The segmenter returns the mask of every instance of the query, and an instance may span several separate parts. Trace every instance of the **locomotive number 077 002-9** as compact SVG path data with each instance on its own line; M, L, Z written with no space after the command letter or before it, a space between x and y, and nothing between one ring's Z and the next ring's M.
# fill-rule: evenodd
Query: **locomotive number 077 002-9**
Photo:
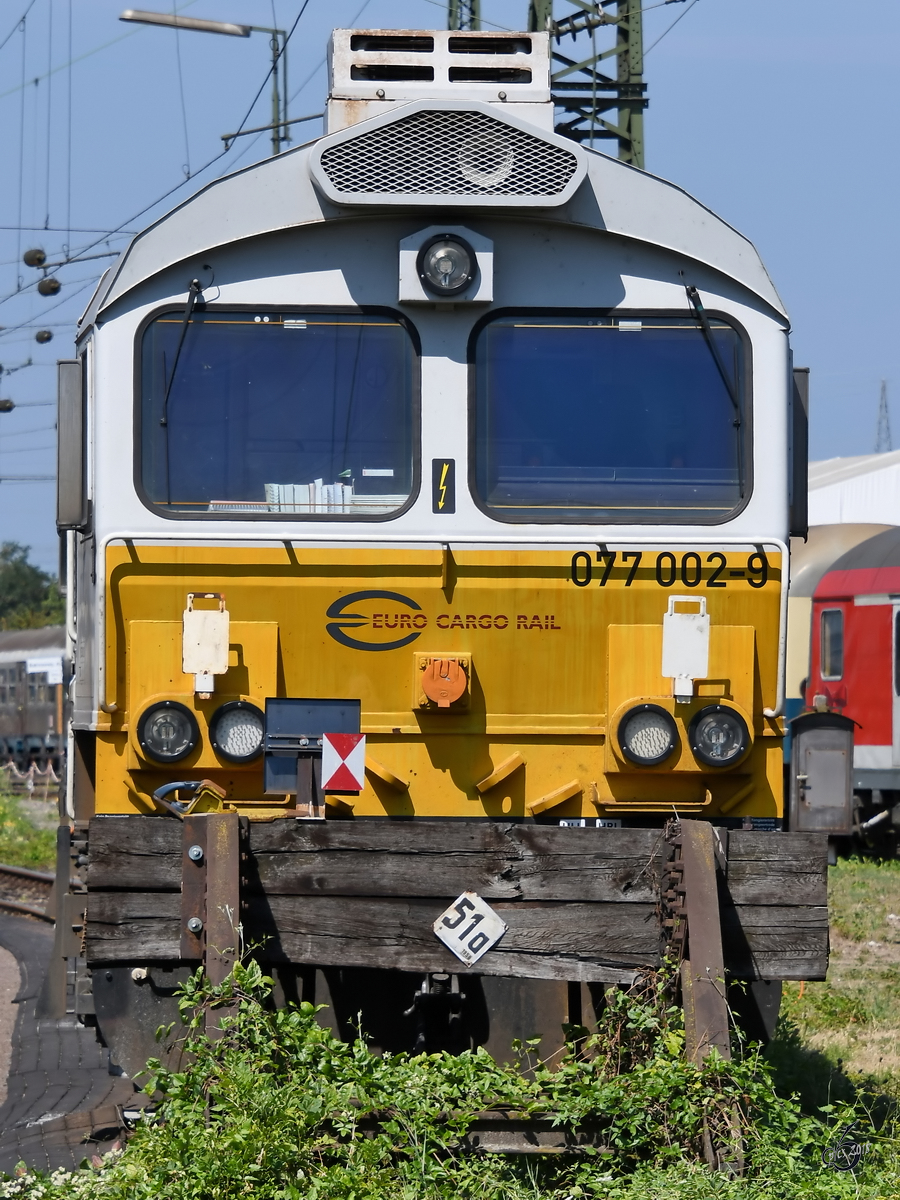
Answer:
M704 553L689 551L678 554L671 551L662 551L655 554L637 550L615 551L602 549L595 552L578 551L573 554L571 562L571 580L577 587L586 587L595 581L603 588L612 580L630 588L637 578L668 588L676 585L686 587L724 588L730 583L745 581L753 588L763 588L768 581L770 568L765 554L758 550L748 555L744 567L730 567L725 554L719 551Z

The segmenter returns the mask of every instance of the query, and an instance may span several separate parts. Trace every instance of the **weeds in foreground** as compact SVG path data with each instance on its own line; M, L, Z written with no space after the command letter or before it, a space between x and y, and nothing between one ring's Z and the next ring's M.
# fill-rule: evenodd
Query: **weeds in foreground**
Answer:
M0 788L0 862L35 869L52 869L55 862L56 852L56 830L38 829L23 813L18 800L5 789Z
M614 993L594 1035L555 1061L555 1070L537 1060L537 1042L521 1045L519 1065L499 1065L486 1053L378 1056L361 1040L344 1044L319 1025L312 1005L274 1010L270 1003L271 984L254 962L238 966L223 988L212 989L199 973L185 988L181 999L189 1067L174 1073L151 1061L147 1092L156 1098L155 1114L145 1119L123 1150L79 1171L45 1176L25 1172L0 1184L0 1196L28 1200L202 1200L460 1200L639 1200L703 1200L707 1197L787 1200L900 1197L900 1142L887 1119L877 1130L866 1108L836 1103L809 1117L795 1100L778 1095L769 1067L753 1047L730 1063L715 1056L699 1070L686 1062L680 1012L669 1004L665 977L653 977L638 994ZM473 1153L462 1142L476 1115L488 1109L543 1116L570 1130L592 1130L599 1148L541 1158ZM739 1126L746 1170L740 1179L702 1165L703 1120L721 1142ZM822 1152L839 1128L856 1119L868 1149L856 1172L837 1172L823 1165ZM223 1021L223 1036L211 1041L202 1034L207 1009L237 1006Z

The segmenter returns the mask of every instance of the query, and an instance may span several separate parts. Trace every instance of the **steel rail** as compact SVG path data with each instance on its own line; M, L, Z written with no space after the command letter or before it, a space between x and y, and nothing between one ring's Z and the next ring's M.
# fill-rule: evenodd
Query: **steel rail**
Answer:
M23 867L0 863L0 874L6 874L15 876L48 884L53 884L56 878L54 873L50 872L40 871Z
M55 917L47 913L38 907L27 904L4 899L0 899L0 909L29 915L48 922L55 924Z

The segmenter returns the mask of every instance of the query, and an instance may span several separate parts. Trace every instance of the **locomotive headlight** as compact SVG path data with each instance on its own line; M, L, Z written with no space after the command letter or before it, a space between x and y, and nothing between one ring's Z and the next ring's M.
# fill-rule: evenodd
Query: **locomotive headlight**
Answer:
M465 240L455 235L439 235L425 243L418 255L417 270L423 286L435 295L446 297L460 293L473 282L477 264L474 250Z
M693 755L704 764L715 767L726 767L737 761L745 752L749 743L749 733L743 718L733 710L717 704L700 710L694 717L689 728L689 739Z
M182 704L172 701L166 701L152 706L142 715L138 724L137 737L142 750L147 756L163 763L174 763L187 757L199 744L199 729L193 713Z
M214 713L210 723L210 738L214 749L222 757L232 762L239 763L250 762L262 753L265 719L261 710L249 702L237 701L224 704Z
M673 751L677 743L677 729L673 718L666 710L654 704L642 704L628 711L622 719L618 729L618 740L625 757L638 765L649 766L663 762Z

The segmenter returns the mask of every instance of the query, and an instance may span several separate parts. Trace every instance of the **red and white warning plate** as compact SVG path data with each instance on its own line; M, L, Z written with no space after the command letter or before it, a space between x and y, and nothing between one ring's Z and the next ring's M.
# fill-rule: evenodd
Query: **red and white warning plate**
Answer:
M354 733L324 733L323 738L321 784L323 791L334 793L357 793L363 790L365 782L365 735Z

